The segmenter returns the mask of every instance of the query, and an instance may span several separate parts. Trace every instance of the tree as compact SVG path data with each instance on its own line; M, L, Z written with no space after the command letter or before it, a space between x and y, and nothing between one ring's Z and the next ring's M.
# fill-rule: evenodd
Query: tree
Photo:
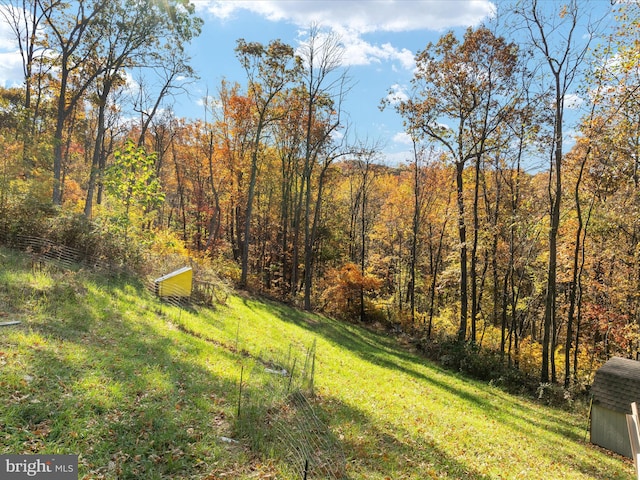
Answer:
M640 277L637 267L639 261L640 229L637 220L638 209L640 141L638 106L640 102L638 74L640 55L636 46L640 42L638 4L624 3L617 8L616 17L618 21L608 41L595 49L596 62L587 76L585 88L591 101L591 110L582 120L580 127L581 137L568 157L579 181L575 189L577 223L566 342L573 347L573 381L578 379L580 353L589 350L593 358L605 360L611 355L634 356L640 322L640 309L637 295ZM586 241L587 228L591 224L589 236L594 248L589 252ZM565 359L565 385L569 379L569 361ZM575 321L575 335L569 336L569 324Z
M139 91L133 107L134 111L140 115L140 129L137 142L139 146L144 145L147 132L167 98L186 90L187 86L196 76L182 47L167 46L158 51L151 51L148 59L144 62L139 62L141 74L139 80ZM155 87L147 84L154 78L160 83Z
M356 191L357 203L360 207L355 210L360 213L357 223L358 225L357 230L359 234L357 239L358 251L354 252L359 260L360 274L365 279L368 260L368 240L372 222L372 205L374 185L376 178L376 170L373 161L374 150L361 155L353 162L356 185ZM359 299L359 318L361 322L365 322L366 318L365 303L365 288L364 284L360 284Z
M124 147L114 152L114 162L105 173L105 185L107 190L113 197L114 201L122 207L119 218L123 226L125 242L127 240L132 224L132 214L135 214L136 218L141 218L151 207L156 206L164 201L164 195L161 191L161 186L157 178L154 166L155 160L155 154L147 154L143 148L139 148L131 141L127 141ZM132 226L141 226L142 222L136 224Z
M339 269L331 269L328 273L326 279L326 287L322 296L325 301L325 309L335 315L349 319L361 315L362 303L362 292L372 292L379 288L381 282L373 276L363 274L359 266L352 263L348 263Z
M138 145L142 145L145 133L160 101L169 89L173 80L177 75L192 72L184 62L183 44L199 33L200 20L191 18L188 8L180 15L168 16L174 6L170 4L165 5L168 11L158 8L149 8L148 2L109 2L102 14L100 22L90 34L99 36L92 63L99 72L95 78L95 102L98 109L96 133L91 170L85 207L85 215L90 218L91 214L95 183L98 171L105 168L105 156L103 150L103 142L105 131L105 111L108 99L114 89L125 84L125 69L138 65L144 65L151 61L172 60L167 63L173 68L167 70L169 74L158 96L158 100L141 128ZM158 34L166 30L169 34Z
M579 74L594 34L591 24L587 26L587 37L578 40L578 29L581 11L576 0L572 0L549 17L545 17L537 0L533 0L530 5L523 6L516 11L522 17L533 47L541 56L540 62L545 64L551 77L548 87L552 96L554 113L552 143L549 153L549 182L548 186L549 208L549 244L547 276L545 295L544 326L542 348L541 383L556 382L555 359L555 351L553 339L557 321L556 317L558 234L561 212L561 201L563 192L562 172L565 112L565 99Z
M318 233L323 190L325 177L329 167L334 160L349 153L349 149L335 143L333 137L342 126L342 102L349 89L349 80L347 72L338 72L342 59L342 50L339 37L334 34L322 36L318 26L311 26L308 37L301 51L301 59L304 67L301 78L303 99L306 112L306 119L304 123L304 145L303 149L304 161L302 178L304 195L304 217L305 221L304 240L304 308L310 311L313 274L314 249ZM312 174L317 163L321 163L314 200L312 185ZM297 253L293 259L294 268L297 268Z
M25 88L24 103L25 109L29 111L31 106L34 70L38 65L42 67L42 57L44 50L37 37L37 33L47 12L55 6L55 1L49 6L38 0L7 0L0 10L0 14L9 26L17 41L22 61Z
M266 47L256 42L247 42L243 39L238 39L236 49L236 54L247 76L248 84L247 88L254 112L253 137L251 141L250 151L251 163L246 208L244 218L243 237L241 247L241 273L240 286L247 287L249 248L251 241L251 225L262 144L267 127L273 122L281 118L282 112L274 109L273 104L278 95L297 78L300 70L300 62L291 47L277 40L272 41Z
M466 339L469 311L468 245L464 193L464 174L467 163L475 159L477 167L491 146L489 139L496 129L509 119L512 107L507 99L513 87L512 79L517 65L517 48L501 37L497 37L485 26L475 30L468 28L461 43L451 31L441 37L437 44L430 44L416 56L417 68L413 81L415 94L414 98L399 102L396 107L410 131L415 132L442 148L454 163L456 170L456 180L460 273L459 283L460 293L460 320L458 338L462 342ZM474 300L473 314L477 313ZM477 209L477 196L473 205Z
M194 10L193 6L180 0L150 3L142 0L119 0L115 2L100 0L80 0L72 5L56 0L42 10L51 47L57 54L53 61L59 72L59 88L57 98L56 125L54 135L53 204L62 204L61 177L65 123L85 94L98 78L102 77L98 90L98 104L104 104L112 88L122 76L122 70L139 62L149 61L150 52L182 51L183 44L199 33L201 21L193 16ZM86 209L90 211L90 200Z
M240 263L242 254L243 214L246 210L246 180L248 168L246 160L251 149L253 126L252 103L249 98L240 94L240 87L238 83L231 84L223 79L218 89L218 93L214 101L207 101L207 108L213 115L213 123L212 128L217 148L217 156L221 165L220 186L225 188L229 199L228 208L224 215L227 220L226 235L234 261Z
M425 154L424 149L418 149L416 140L412 138L413 150L413 210L411 234L411 246L409 276L410 274L408 293L410 307L411 323L415 325L416 315L416 298L415 300L417 275L416 275L418 251L418 239L423 217L424 189L424 182L421 174L423 170L421 163Z
M20 115L19 127L16 133L21 139L22 144L21 155L22 165L27 176L31 176L32 170L38 166L36 151L40 142L40 133L37 128L38 124L45 125L41 118L42 110L47 96L44 89L46 82L46 73L49 68L46 64L45 49L46 44L37 36L44 22L45 9L53 8L37 0L7 0L4 5L0 5L0 16L10 28L17 42L22 62L24 81L23 109Z
M284 297L296 295L298 288L301 228L302 218L302 201L304 197L303 170L304 165L303 142L305 135L304 125L306 117L304 96L301 89L292 89L287 95L282 97L280 108L285 108L288 113L284 119L273 126L274 145L279 161L280 205L279 220L278 247L280 286L281 293Z
M48 34L51 36L50 44L58 55L54 62L59 71L59 85L57 97L56 119L53 143L53 189L52 200L55 205L62 205L62 187L61 182L62 174L63 148L65 123L85 92L101 72L100 68L91 69L89 75L84 74L83 65L92 65L92 57L99 39L94 36L92 44L84 41L92 26L110 2L81 0L77 2L75 12L70 11L69 5L58 0L51 3L51 8L44 11ZM70 85L73 80L74 91L70 92Z
M524 163L527 157L534 156L540 127L546 120L543 107L545 96L530 95L530 84L532 77L527 71L521 76L522 86L519 90L523 96L522 107L518 109L513 122L507 125L508 129L506 134L512 136L510 147L500 152L500 157L496 163L496 175L500 176L506 190L506 228L502 235L508 251L506 263L502 279L500 309L501 336L500 349L502 359L507 352L509 365L514 364L518 367L520 341L525 331L526 311L517 307L531 294L530 280L527 266L536 255L538 243L535 239L535 204L531 204L528 200L533 194L531 190L532 177L525 173ZM495 289L499 288L496 280Z

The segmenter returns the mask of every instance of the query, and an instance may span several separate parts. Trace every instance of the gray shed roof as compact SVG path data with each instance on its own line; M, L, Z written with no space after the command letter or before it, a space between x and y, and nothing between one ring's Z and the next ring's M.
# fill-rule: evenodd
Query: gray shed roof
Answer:
M613 357L604 364L596 373L591 390L594 404L602 406L621 413L631 413L630 403L637 402L640 406L640 362L620 357Z

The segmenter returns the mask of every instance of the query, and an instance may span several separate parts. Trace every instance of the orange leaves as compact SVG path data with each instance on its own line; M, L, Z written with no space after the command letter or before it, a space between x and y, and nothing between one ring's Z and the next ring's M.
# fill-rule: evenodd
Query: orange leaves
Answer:
M589 329L591 335L595 340L593 344L595 352L599 354L606 353L624 352L628 350L637 343L639 337L638 326L634 323L629 321L629 315L622 313L615 309L606 306L601 303L593 303L589 302L584 304L584 317L587 321L586 329Z
M567 5L563 5L559 13L559 18L564 19L566 16L568 12L568 7Z
M381 280L373 275L363 274L359 267L352 263L347 263L342 268L330 270L325 277L325 287L323 297L327 310L340 316L351 315L355 313L360 306L360 296L365 292L370 293L380 288L382 284Z
M362 274L361 270L354 263L347 263L337 272L338 280L338 284L343 288L347 290L358 290L363 289L366 291L372 291L380 287L380 280L370 275Z

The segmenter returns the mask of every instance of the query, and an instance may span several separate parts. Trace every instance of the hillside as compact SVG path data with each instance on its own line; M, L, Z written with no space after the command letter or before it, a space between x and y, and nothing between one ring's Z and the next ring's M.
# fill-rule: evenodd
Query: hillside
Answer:
M62 271L47 265L33 269L28 256L0 249L0 322L19 320L19 325L0 327L0 451L4 453L63 453L80 455L80 479L197 479L302 478L296 464L306 438L318 441L315 449L325 449L332 468L309 470L308 478L393 479L457 478L632 479L633 464L585 443L587 423L585 416L551 409L442 370L399 347L393 340L354 326L266 301L235 295L214 309L174 307L158 302L139 281L128 277L111 277L85 271ZM313 395L308 394L309 404L292 394L294 386L287 385L287 395L271 397L279 369L287 361L289 371L282 378L304 370L309 374L310 352L315 352L312 370ZM239 403L241 374L243 392Z

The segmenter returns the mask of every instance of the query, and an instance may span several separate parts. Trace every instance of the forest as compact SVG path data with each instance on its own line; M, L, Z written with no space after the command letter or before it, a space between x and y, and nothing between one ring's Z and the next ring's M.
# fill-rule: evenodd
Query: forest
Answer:
M378 141L354 141L343 105L352 81L341 65L341 38L310 24L306 41L295 48L275 39L266 44L237 39L235 53L246 77L223 80L206 99L201 119L178 118L166 105L196 76L184 47L201 32L202 21L188 0L145 1L141 0L10 0L0 11L19 43L24 77L23 86L0 88L0 241L9 245L20 236L42 236L144 272L152 255L184 254L199 261L233 286L350 322L359 322L408 336L424 352L446 362L461 351L480 373L498 364L546 384L579 389L589 384L597 367L612 356L636 357L640 338L640 8L636 1L613 4L606 33L578 0L570 0L551 15L543 13L536 0L517 2L509 15L467 30L461 36L449 31L417 53L411 95L370 99L401 116L413 143L413 159L397 166L384 161ZM570 121L569 93L580 92L583 116ZM127 74L134 70L147 72L135 95L127 86Z

